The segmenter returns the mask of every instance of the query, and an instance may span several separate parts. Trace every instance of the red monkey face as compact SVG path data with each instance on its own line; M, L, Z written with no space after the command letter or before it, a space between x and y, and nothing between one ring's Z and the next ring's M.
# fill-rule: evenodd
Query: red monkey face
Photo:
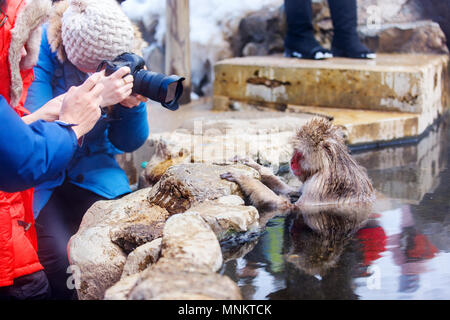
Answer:
M300 164L300 160L304 158L303 157L302 153L295 151L295 152L291 160L290 165L292 171L294 175L298 176L296 177L301 177L302 173L301 165Z

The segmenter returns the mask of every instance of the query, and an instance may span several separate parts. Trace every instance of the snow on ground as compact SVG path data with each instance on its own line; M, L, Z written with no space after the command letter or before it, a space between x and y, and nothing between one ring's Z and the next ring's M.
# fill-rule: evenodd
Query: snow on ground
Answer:
M193 83L200 83L205 77L210 84L213 76L213 66L216 61L227 58L232 56L230 45L227 39L236 32L241 18L250 13L267 6L274 7L278 7L284 2L282 0L190 0L190 23L192 78ZM158 43L162 45L165 32L165 0L127 0L122 3L122 8L132 21L141 22L148 27L156 18L159 22L156 31L155 37ZM204 90L206 94L210 93L211 87Z

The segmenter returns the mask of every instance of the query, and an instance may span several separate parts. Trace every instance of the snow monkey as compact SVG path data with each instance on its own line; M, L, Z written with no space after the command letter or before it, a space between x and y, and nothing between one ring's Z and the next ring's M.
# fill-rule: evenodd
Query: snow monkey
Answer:
M238 183L250 202L259 209L283 212L297 211L298 207L314 205L345 205L353 203L372 203L374 199L374 191L365 169L357 164L350 154L344 140L344 133L340 127L332 124L329 120L317 117L311 120L299 129L292 139L293 155L290 164L291 171L303 183L300 198L292 205L286 196L295 191L273 174L269 168L264 167L249 159L240 161L257 170L261 175L261 181L251 178L230 173L221 174L221 178Z

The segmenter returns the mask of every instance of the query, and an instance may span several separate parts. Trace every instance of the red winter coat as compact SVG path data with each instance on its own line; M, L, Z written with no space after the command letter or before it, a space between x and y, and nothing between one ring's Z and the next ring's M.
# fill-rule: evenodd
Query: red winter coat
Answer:
M43 4L45 0L35 0L31 2L24 0L7 0L7 7L3 9L9 18L0 29L0 93L9 103L14 105L14 110L21 116L28 111L23 107L28 87L34 79L32 66L33 62L28 59L37 59L36 42L39 47L40 39L38 26L45 16L44 9L49 6ZM32 207L33 189L14 193L0 192L0 286L7 286L12 285L15 278L36 272L43 269L38 260L36 237ZM28 54L26 59L22 60L23 65L30 66L26 71L20 71L19 64L21 60L20 51L24 44L25 41ZM4 19L4 14L0 14L0 21ZM0 143L7 143L7 141L0 141Z

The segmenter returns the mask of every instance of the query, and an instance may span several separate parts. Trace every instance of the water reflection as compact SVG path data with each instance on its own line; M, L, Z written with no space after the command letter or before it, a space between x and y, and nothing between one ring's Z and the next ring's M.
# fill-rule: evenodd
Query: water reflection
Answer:
M400 267L399 292L414 292L418 290L420 275L427 271L427 260L434 258L438 250L431 242L426 235L420 232L416 226L409 205L401 206L400 233L389 236L388 244L393 255L393 260L396 265Z
M272 299L352 299L356 298L352 288L352 279L355 273L359 272L358 267L363 257L356 251L355 233L368 222L371 207L366 205L355 205L351 207L337 206L302 208L302 212L287 218L284 248L285 253L286 269L285 277L286 287L267 296Z
M222 272L237 282L245 299L450 299L450 293L450 173L448 162L450 151L448 143L450 134L447 124L444 120L440 125L434 127L419 143L376 150L355 154L356 159L365 166L379 193L378 200L371 210L358 208L327 208L323 211L308 210L286 218L277 218L269 221L265 233L244 252L233 257L224 265Z

